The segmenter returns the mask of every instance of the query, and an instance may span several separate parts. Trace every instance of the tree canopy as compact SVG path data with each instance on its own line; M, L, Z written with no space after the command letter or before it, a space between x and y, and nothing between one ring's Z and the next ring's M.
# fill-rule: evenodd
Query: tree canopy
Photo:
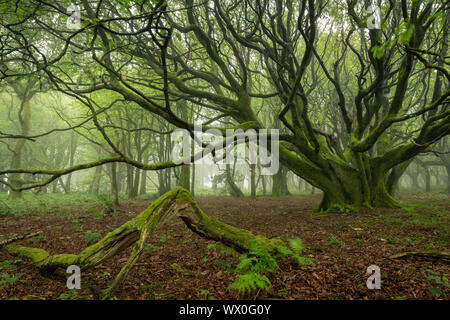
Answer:
M15 155L20 158L21 145L33 138L29 133L31 123L29 101L37 92L51 92L63 100L62 111L71 104L75 108L69 121L64 115L67 131L75 129L104 150L98 159L57 169L34 165L27 169L15 158L0 174L10 174L10 180L1 182L16 192L43 186L72 172L109 163L123 162L143 170L157 170L178 166L168 158L149 156L145 142L140 140L139 133L144 130L159 133L181 128L193 132L195 120L205 129L217 128L222 132L227 128L280 129L280 164L324 192L320 210L344 204L397 206L391 191L413 158L429 151L450 132L448 55L449 11L447 1L315 1L311 0L161 1L60 1L52 2L27 0L1 3L0 51L1 83L21 101L19 116L20 134L0 133L0 140L16 138ZM134 132L136 155L127 148L119 132ZM19 177L24 172L41 178L26 182Z

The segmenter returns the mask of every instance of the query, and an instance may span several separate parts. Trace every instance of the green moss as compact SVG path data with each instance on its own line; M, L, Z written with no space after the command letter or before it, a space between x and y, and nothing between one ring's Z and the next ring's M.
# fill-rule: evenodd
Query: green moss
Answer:
M31 259L34 263L38 264L38 263L42 262L49 257L49 256L48 252L42 249L36 248L30 248L21 246L13 245L8 245L4 247L5 250L12 255L17 256L23 258L27 258Z
M75 264L76 260L77 260L78 256L73 254L59 254L57 255L49 256L46 262L46 264L50 265L53 267L66 267Z
M115 242L120 238L124 238L135 232L138 232L137 228L133 224L133 219L120 227L116 229L109 233L97 243L90 246L83 250L79 255L77 261L81 264L89 263L86 267L94 265L98 262L96 255L98 254L98 259L105 259L104 254L108 253L109 249L114 246Z

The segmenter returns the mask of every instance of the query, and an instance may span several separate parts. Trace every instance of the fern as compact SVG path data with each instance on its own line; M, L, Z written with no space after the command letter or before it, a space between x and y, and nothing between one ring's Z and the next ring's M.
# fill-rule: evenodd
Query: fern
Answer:
M232 257L236 257L238 256L234 250L229 248L227 248L217 244L209 244L207 247L208 250L213 250L214 248L217 252L219 257L226 255L231 255Z
M97 242L98 242L101 237L102 236L98 233L94 232L90 230L88 230L83 237L82 237L84 241L88 244L93 244Z
M227 290L235 290L241 295L249 294L258 289L264 290L268 289L271 284L270 279L264 274L269 273L274 273L278 272L278 264L274 257L265 249L259 246L255 246L250 248L249 252L240 256L240 262L233 271L241 275L232 283L228 286Z
M288 241L290 248L286 246L279 246L278 249L279 252L286 256L289 256L296 260L299 265L303 266L309 264L313 265L314 263L312 259L300 256L304 249L305 248L303 243L301 239L297 238L293 239L289 239Z
M345 204L340 204L338 203L331 206L331 209L335 209L339 210L342 213L351 213L353 210L352 206Z
M272 285L267 275L279 272L279 266L275 257L266 249L260 246L252 246L248 253L242 254L239 258L240 262L232 272L239 274L238 278L233 283L228 286L227 290L235 290L241 295L250 294L256 290L266 290ZM296 239L289 239L288 242L289 246L278 246L277 249L278 253L284 256L292 257L301 265L305 265L309 263L313 264L312 259L300 256L304 248L303 242L298 238Z
M301 239L297 238L293 239L289 239L288 242L294 253L299 255L300 254L301 254L304 248L304 245Z
M257 272L269 272L273 273L277 271L278 267L278 263L275 259L268 251L261 247L257 246L250 248L250 251L246 254L241 255L240 259L240 263L236 266L236 273Z
M0 288L5 288L13 284L20 278L24 275L20 273L14 276L12 276L5 272L1 273L0 274Z
M233 283L229 285L227 289L237 291L241 295L249 294L255 290L258 289L266 290L271 284L270 280L264 275L255 272L251 272L239 276Z

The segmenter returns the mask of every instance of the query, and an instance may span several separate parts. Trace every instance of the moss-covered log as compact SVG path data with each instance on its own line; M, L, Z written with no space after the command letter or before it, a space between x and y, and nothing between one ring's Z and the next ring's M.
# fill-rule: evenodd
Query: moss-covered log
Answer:
M240 229L208 217L198 206L187 190L180 187L176 187L159 198L138 216L112 231L97 243L85 249L80 254L61 254L51 255L43 249L26 247L13 244L7 244L2 249L12 255L31 259L39 270L53 271L59 267L65 268L71 265L77 265L83 270L93 267L121 252L132 245L134 246L131 256L114 280L111 286L102 293L103 298L109 298L124 279L138 259L143 250L146 240L151 237L157 228L163 222L173 218L179 218L194 232L204 238L218 241L242 253L249 251L254 246L262 247L280 259L284 258L280 245L286 245L284 241L278 238L274 239L269 239L259 235L254 235L249 231Z

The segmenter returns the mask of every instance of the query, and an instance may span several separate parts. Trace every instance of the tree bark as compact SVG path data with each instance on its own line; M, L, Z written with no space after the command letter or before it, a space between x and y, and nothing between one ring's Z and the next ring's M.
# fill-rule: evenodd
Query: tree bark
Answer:
M26 92L22 95L18 94L21 100L21 107L19 113L20 134L24 136L28 135L30 128L30 121L31 117L30 102L31 96L30 98ZM13 148L13 153L10 164L10 168L16 169L21 167L22 161L22 153L26 140L24 139L17 139L17 140ZM22 184L21 174L18 173L10 174L8 179L13 186L20 187ZM22 194L20 191L15 191L11 190L8 199L11 200L15 200L21 198Z
M77 133L73 132L71 134L70 157L69 155L69 167L73 166L74 164L74 160L77 147L78 137ZM72 173L71 173L67 176L66 185L66 193L70 193L71 191L71 187Z
M230 192L232 196L237 197L244 197L244 195L242 191L240 189L235 183L233 177L230 166L230 164L226 164L226 181L230 189Z
M186 164L185 164L181 166L180 171L180 175L178 181L178 186L180 186L185 189L189 190L191 181L190 178L190 165Z
M446 171L447 175L447 193L450 194L450 166L445 166Z
M111 191L113 195L113 200L115 205L119 205L119 195L117 181L117 163L113 162L112 164L111 162Z
M141 178L139 194L141 195L145 195L146 194L147 184L147 171L145 170L141 170Z
M250 180L251 194L251 198L256 199L256 164L250 164Z

